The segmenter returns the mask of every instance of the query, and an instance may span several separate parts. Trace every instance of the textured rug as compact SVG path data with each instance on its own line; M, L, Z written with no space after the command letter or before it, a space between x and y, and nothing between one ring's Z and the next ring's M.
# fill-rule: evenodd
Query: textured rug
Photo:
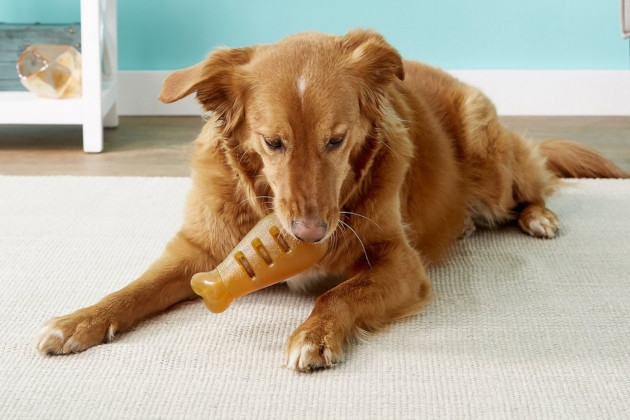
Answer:
M133 280L158 256L167 240L179 227L188 178L0 177L0 375L3 385L0 394L0 419L148 418L152 419L213 418L514 418L629 418L630 408L630 181L602 180L574 182L548 203L563 223L558 238L543 241L523 235L514 227L478 232L456 244L448 261L431 271L437 297L424 314L406 320L352 348L343 363L330 370L301 375L283 368L285 339L310 312L315 298L291 293L281 284L242 298L221 315L208 312L200 301L183 304L144 323L110 343L73 356L44 357L34 349L33 339L41 324L51 316L63 314L93 302Z

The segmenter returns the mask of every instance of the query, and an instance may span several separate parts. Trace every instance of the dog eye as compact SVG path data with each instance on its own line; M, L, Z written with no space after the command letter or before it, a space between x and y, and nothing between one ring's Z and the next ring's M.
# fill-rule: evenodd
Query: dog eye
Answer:
M345 134L338 136L329 139L328 143L327 144L327 149L330 150L334 149L338 147L342 144L345 139Z
M270 150L275 151L280 151L284 150L284 145L281 139L276 137L277 138L265 137L267 136L262 136L265 144Z

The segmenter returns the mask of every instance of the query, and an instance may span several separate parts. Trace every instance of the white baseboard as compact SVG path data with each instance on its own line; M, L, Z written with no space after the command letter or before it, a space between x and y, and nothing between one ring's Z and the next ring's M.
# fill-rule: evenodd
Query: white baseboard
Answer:
M494 102L500 115L575 116L630 116L630 70L454 70L449 72L461 80L479 88L487 94ZM172 104L161 104L158 99L161 83L170 71L120 71L119 76L119 95L118 110L121 115L161 115L166 116L189 115L200 115L201 111L193 96Z
M449 72L461 80L479 88L494 102L500 115L581 116L630 116L630 70L462 70Z
M192 115L200 115L202 110L192 95L172 104L164 104L158 100L162 82L171 71L120 71L118 74L118 111L120 115L167 116Z

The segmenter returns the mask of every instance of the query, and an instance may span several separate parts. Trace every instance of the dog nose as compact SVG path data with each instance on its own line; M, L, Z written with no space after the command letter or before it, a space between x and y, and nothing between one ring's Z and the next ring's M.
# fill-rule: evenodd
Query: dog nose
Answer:
M309 242L313 243L321 240L325 237L327 230L327 224L321 220L301 219L292 221L291 225L292 233L296 238L305 242Z

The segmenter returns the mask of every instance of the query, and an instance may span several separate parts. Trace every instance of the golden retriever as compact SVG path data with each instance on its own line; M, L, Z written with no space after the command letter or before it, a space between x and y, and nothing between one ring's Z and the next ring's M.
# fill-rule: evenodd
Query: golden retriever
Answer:
M545 198L559 186L560 177L626 177L625 173L594 151L573 142L558 140L533 143L510 131L498 121L494 106L480 91L457 80L438 69L405 59L378 34L368 30L354 30L343 36L305 33L288 37L275 44L232 49L219 49L198 65L172 73L164 82L159 99L168 103L194 93L209 117L197 139L192 157L193 185L185 206L183 228L167 246L162 256L137 280L94 305L49 321L38 335L37 348L48 355L78 352L110 340L142 319L195 296L189 284L192 274L213 269L263 216L275 211L286 233L306 242L330 241L328 254L315 267L288 281L291 289L311 290L326 287L309 316L287 340L286 367L300 371L330 367L342 359L344 347L358 335L375 332L395 320L417 313L430 298L431 284L424 267L439 260L456 238L472 232L476 225L495 226L515 220L525 233L547 239L557 234L558 222L553 212L545 207Z

